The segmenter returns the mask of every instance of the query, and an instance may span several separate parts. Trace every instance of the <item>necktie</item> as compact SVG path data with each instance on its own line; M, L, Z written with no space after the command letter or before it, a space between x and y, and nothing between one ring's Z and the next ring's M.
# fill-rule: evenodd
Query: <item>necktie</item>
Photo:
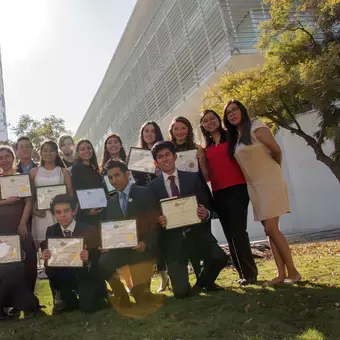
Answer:
M175 182L175 176L169 176L168 178L170 181L170 186L172 197L176 196L179 197L180 195L179 189L178 188Z
M63 232L65 237L68 238L72 236L72 232L70 230L64 229L64 231Z
M120 204L122 212L123 212L124 216L126 215L127 205L127 197L126 193L122 192L121 193L121 200Z

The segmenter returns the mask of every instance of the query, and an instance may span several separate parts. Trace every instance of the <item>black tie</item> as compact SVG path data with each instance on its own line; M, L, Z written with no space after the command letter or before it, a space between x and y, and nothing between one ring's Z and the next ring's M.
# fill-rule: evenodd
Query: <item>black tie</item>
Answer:
M68 238L70 238L72 236L72 232L69 230L65 229L63 232L65 237Z

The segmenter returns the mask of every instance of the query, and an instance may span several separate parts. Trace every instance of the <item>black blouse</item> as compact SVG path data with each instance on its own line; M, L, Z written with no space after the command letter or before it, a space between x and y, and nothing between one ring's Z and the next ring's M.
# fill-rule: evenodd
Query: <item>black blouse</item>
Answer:
M81 163L74 163L71 169L72 184L74 191L86 189L102 188L103 187L102 183L102 179L98 171L94 169L92 165L89 166ZM104 210L100 214L93 216L89 214L89 209L79 209L77 214L76 219L90 225L95 226L99 226L99 221L103 219L104 215Z

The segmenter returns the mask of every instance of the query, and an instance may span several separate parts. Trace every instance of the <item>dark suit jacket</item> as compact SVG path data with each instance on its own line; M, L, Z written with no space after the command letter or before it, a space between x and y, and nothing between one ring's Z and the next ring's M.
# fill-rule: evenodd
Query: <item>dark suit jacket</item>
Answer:
M126 214L125 218L120 208L119 197L117 192L108 202L106 210L106 220L136 219L137 227L137 232L139 241L144 241L146 244L146 252L152 257L157 256L159 247L159 236L161 229L158 223L158 203L152 192L147 188L133 184L130 191Z
M199 234L210 232L210 220L212 216L211 197L207 191L202 180L197 173L186 172L178 170L180 196L196 195L199 204L201 204L210 211L210 219L198 225L166 231L162 233L161 242L161 246L165 256L168 260L172 258L178 258L178 254L184 251L187 246L186 241L188 238L193 240ZM164 182L164 178L162 174L147 185L152 191L158 200L169 198Z
M89 262L92 263L97 262L100 255L100 251L98 249L100 245L100 236L98 231L94 228L82 222L77 221L72 237L84 237L84 245L86 245L89 252ZM48 238L64 238L64 235L62 231L59 222L47 228L46 235L45 247L47 246L46 242Z

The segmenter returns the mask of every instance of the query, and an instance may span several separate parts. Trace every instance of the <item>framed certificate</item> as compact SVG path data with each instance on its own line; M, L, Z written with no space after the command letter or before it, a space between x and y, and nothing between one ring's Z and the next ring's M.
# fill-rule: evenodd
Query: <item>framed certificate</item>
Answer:
M53 267L83 267L83 262L80 258L80 253L83 248L83 238L48 238L47 243L48 250L51 252L51 259L48 260L48 266Z
M115 192L116 190L116 189L110 182L108 175L106 175L102 178L104 178L104 182L108 193L111 194Z
M177 152L177 155L176 166L178 170L192 172L198 172L199 170L198 160L197 155L197 149L193 149L189 150L180 152Z
M62 185L44 186L36 188L37 198L37 210L49 210L50 208L50 204L54 197L60 194L65 194L67 193L67 189L66 185Z
M32 196L32 192L29 174L21 174L17 175L5 176L0 177L0 182L1 198L6 199L10 197L19 197L23 198Z
M1 235L0 238L0 264L10 263L15 262L21 262L21 251L20 236L18 235Z
M81 209L88 209L103 208L107 206L107 200L105 192L103 188L97 188L93 189L89 189L79 190L76 191L79 203Z
M107 249L130 248L138 246L138 237L137 233L136 220L121 220L119 221L107 221L101 222L101 230L102 248Z
M167 217L167 224L166 229L168 230L187 226L197 224L202 222L200 218L197 215L197 211L198 205L196 196L189 196L185 197L165 199L160 201L163 215Z
M128 169L132 171L142 172L146 173L150 173L154 174L156 170L156 169L152 155L151 151L139 148L131 147L130 150L129 154Z

